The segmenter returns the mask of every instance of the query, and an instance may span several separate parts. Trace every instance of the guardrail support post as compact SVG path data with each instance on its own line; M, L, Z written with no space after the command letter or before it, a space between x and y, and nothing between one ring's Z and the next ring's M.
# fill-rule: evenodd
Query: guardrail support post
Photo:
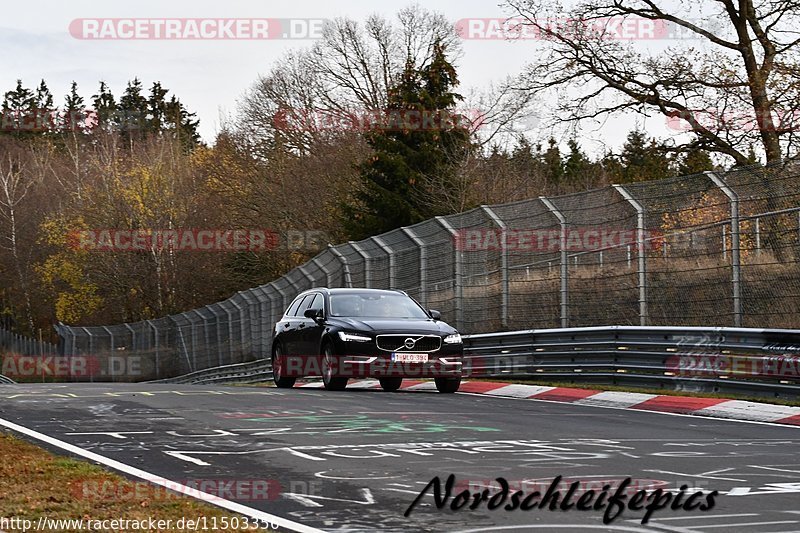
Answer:
M388 257L389 269L389 288L391 289L396 288L396 260L394 252L391 249L381 238L376 236L369 238L386 253Z
M454 284L456 304L457 329L462 330L464 325L464 316L463 312L464 308L463 295L463 271L461 251L457 249L456 245L458 233L450 223L444 217L438 216L434 218L444 229L450 233L453 239L454 257Z
M333 246L329 244L328 249L335 255L342 265L344 273L344 278L345 284L348 288L352 288L353 286L352 278L348 262L340 252Z
M428 297L427 290L427 248L423 240L415 234L411 228L402 226L401 231L411 239L419 249L419 271L420 289L419 287L420 303L427 308Z
M739 198L737 193L720 177L712 172L706 172L706 174L711 180L730 200L731 220L731 255L733 299L734 327L741 327L742 321L741 280L740 237L739 202Z
M561 298L561 327L565 328L569 327L569 296L568 273L567 233L567 224L566 219L553 203L546 197L540 195L539 199L558 220L561 228L560 241L561 284L560 292Z
M614 184L612 186L635 210L637 214L637 245L639 304L640 325L643 326L647 325L648 319L647 293L646 246L645 211L643 206L621 185Z
M501 231L501 285L502 283L501 307L502 327L507 329L509 320L509 296L510 292L508 262L507 226L503 220L488 206L482 204L481 208L492 221Z

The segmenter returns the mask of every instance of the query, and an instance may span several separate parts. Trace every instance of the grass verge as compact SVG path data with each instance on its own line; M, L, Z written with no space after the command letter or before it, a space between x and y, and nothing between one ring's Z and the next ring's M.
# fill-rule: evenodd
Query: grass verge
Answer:
M150 517L159 520L171 520L173 527L161 529L150 529L145 526L144 531L189 531L195 528L176 527L180 520L205 520L207 524L232 524L232 518L239 518L233 525L243 526L243 517L192 498L169 492L162 487L139 481L132 481L88 462L58 456L14 436L0 433L0 517L31 521L36 524L41 517L50 520L128 520L147 521ZM245 527L233 528L218 527L214 530L229 532L249 530ZM47 531L79 531L74 527L48 528ZM132 528L108 529L108 531L132 531Z

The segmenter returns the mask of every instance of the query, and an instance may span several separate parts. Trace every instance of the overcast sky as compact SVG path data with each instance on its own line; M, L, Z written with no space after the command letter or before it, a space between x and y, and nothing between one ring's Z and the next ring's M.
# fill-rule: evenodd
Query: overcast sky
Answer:
M72 80L78 81L80 94L88 101L102 79L107 82L116 96L121 94L128 80L139 77L147 88L155 81L159 81L179 97L201 119L201 135L210 143L219 129L221 115L233 113L241 94L289 48L311 46L310 39L228 40L87 40L75 38L70 32L70 24L76 19L113 18L290 18L325 19L345 16L361 21L374 12L390 17L411 2L390 0L381 2L361 0L325 1L187 0L143 0L123 3L95 0L40 0L36 2L6 3L0 36L3 52L0 56L0 91L11 90L19 77L31 88L44 78L60 106ZM543 45L536 41L464 40L464 53L457 63L464 93L473 88L478 89L520 72L534 47ZM652 119L650 123L629 117L606 124L599 130L588 126L580 132L581 142L592 152L599 152L603 144L618 148L629 130L638 124L656 135L667 135L662 119ZM509 14L493 3L474 0L419 1L422 6L441 12L450 19L505 17Z

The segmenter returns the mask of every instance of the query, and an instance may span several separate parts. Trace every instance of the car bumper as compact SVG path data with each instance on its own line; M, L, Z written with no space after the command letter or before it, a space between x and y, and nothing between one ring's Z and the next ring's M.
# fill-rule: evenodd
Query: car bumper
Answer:
M463 363L461 355L446 356L430 354L427 362L415 362L393 361L390 353L373 356L338 356L339 366L336 370L335 375L344 377L363 378L371 377L375 378L392 377L423 378L449 377L453 378L461 377Z
M357 378L405 377L410 378L436 378L440 377L457 378L462 376L463 358L460 347L425 354L428 360L423 362L394 361L391 352L350 353L333 356L333 376ZM281 375L287 377L321 376L323 372L324 359L317 355L282 355L279 362Z

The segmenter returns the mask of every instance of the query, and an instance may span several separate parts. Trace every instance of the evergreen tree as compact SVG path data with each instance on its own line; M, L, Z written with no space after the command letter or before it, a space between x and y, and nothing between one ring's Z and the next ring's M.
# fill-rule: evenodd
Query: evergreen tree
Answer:
M148 127L148 100L142 95L143 87L141 82L138 78L134 78L134 80L129 82L124 92L119 101L118 111L120 116L120 122L121 134L123 138L128 144L132 143L134 139L142 138L147 131Z
M588 158L581 149L576 139L573 138L568 141L569 152L566 157L563 164L564 178L565 182L571 184L586 183L592 166L592 162Z
M105 82L101 81L98 94L92 96L92 100L96 116L93 122L93 128L97 127L103 130L110 131L118 127L120 122L118 114L118 106L114 97Z
M534 148L531 144L527 137L523 135L519 135L511 154L511 160L514 168L520 175L530 177L536 173L540 166L540 160L534 152Z
M199 124L195 113L190 113L180 101L173 95L169 101L164 105L164 112L163 119L167 125L162 125L162 129L170 129L174 131L181 143L188 152L201 144L200 136L198 132Z
M84 105L84 99L79 95L77 82L73 81L71 85L70 93L66 95L65 100L64 111L63 130L67 132L76 132L85 133L87 115Z
M29 111L30 120L33 120L33 131L40 133L55 131L57 127L56 112L54 108L54 103L53 96L46 84L45 80L42 79L39 86L38 86Z
M36 102L36 96L30 89L23 87L22 80L17 80L16 88L5 93L2 105L2 132L20 136L31 132L31 119L30 115L31 109L35 108Z
M147 129L148 132L160 132L165 127L166 116L168 114L167 103L164 98L169 91L163 88L160 82L154 82L151 88L149 97L147 103L149 117Z
M543 156L544 169L547 182L555 186L559 186L561 183L564 176L564 171L562 163L560 150L555 139L551 137L548 142L548 147Z
M620 160L624 168L620 182L636 182L663 179L669 177L674 174L671 168L671 163L663 146L658 144L655 140L648 141L645 133L636 129L629 133L620 155Z
M445 206L452 195L457 193L455 174L459 164L472 148L469 130L454 114L455 105L463 98L452 90L458 83L455 69L447 59L443 46L437 41L431 62L422 69L417 69L410 58L397 84L388 93L387 127L366 133L366 140L375 153L359 167L364 188L356 194L355 202L343 206L344 226L351 238L360 239L421 221L433 216L447 214Z
M685 176L714 170L714 165L708 152L704 150L695 150L683 155L678 164L678 175Z

